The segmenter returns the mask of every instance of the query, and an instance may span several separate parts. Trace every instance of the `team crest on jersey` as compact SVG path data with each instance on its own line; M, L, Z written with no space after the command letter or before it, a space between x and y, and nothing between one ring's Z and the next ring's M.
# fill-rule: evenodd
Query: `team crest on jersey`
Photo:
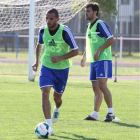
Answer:
M91 38L91 33L89 33L88 36L88 38Z
M53 38L49 43L48 45L51 46L57 46L57 45L54 40Z

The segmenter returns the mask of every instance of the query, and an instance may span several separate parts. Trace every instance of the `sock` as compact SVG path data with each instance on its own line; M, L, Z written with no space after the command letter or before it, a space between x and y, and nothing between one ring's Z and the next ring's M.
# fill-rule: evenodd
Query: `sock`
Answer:
M61 107L57 108L55 105L55 111L58 112L59 112L60 108Z
M46 123L48 123L52 128L52 119L46 119Z
M91 117L95 117L93 116L97 117L99 112L93 111L91 115Z
M108 108L108 113L110 113L114 114L113 108Z

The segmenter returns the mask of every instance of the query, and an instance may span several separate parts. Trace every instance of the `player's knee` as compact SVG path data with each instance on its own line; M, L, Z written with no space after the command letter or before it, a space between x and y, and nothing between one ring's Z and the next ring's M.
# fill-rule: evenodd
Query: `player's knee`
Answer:
M103 91L104 91L106 87L106 85L104 83L100 82L99 81L98 86L102 92Z
M98 87L93 85L92 87L94 92L95 92L95 94L98 89Z
M61 99L61 98L54 96L54 102L57 103L55 104L60 103Z
M45 89L43 92L42 90L42 99L45 100L49 99L49 91L48 93Z

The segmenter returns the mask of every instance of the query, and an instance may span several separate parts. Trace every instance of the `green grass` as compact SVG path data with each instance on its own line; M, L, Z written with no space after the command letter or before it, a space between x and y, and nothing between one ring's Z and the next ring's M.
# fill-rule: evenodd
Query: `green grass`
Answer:
M139 52L137 53L132 53L130 57L128 54L129 53L123 52L122 57L122 62L140 62L139 59L140 61L140 53ZM7 52L4 51L0 52L0 58L10 58L15 59L16 57L16 52ZM28 59L29 55L27 51L19 51L18 55L18 59ZM75 60L80 61L82 57L82 55L79 55L73 58L71 59ZM112 57L113 63L115 61L114 52L111 54L113 55ZM118 63L120 61L119 54L118 52Z
M0 63L0 74L9 75L28 75L28 64L22 63ZM82 57L82 55L79 55L71 59L74 61L74 60L79 61L79 65L73 65L70 69L70 75L89 75L90 69L89 65L83 68L80 67L80 61ZM117 67L117 75L139 75L139 67ZM139 53L132 53L132 56L130 57L125 53L124 52L123 62L139 62ZM1 52L0 54L0 58L15 58L15 52ZM18 57L18 59L28 59L28 52L19 52ZM113 75L115 75L115 67L113 67ZM113 56L113 62L115 62L115 58ZM37 76L39 73L38 71ZM119 63L119 60L118 61ZM40 70L40 67L39 68Z
M0 58L10 58L15 59L16 57L16 52L11 52L7 51L9 52L2 51L1 53L0 51ZM29 53L26 51L20 51L22 52L18 52L18 59L27 59L29 57Z
M61 109L59 122L53 124L53 128L55 132L55 136L52 136L48 139L53 140L139 140L139 92L139 85L138 81L127 81L123 80L116 83L111 80L108 81L108 86L112 93L113 103L115 114L122 121L118 122L112 122L108 123L102 122L105 118L107 111L107 107L104 101L103 102L100 109L99 116L100 121L95 122L93 121L85 121L80 119L85 117L91 113L93 109L93 92L91 87L91 83L87 80L75 79L68 79L68 83L65 92L63 96L63 103ZM34 132L35 126L40 122L44 122L45 120L42 112L41 105L41 95L40 90L38 84L38 77L35 82L29 82L27 77L7 76L1 76L0 79L0 140L36 140L37 138ZM53 110L54 105L52 91L51 89L50 99Z
M129 53L123 52L122 55L122 62L140 62L140 53L132 53L130 57L128 54ZM74 60L79 60L80 61L82 57L82 55L76 55L78 56L71 58ZM113 52L112 55L112 61L115 62L115 57ZM121 53L118 53L117 61L120 62L120 55L119 54Z
M22 63L0 63L0 74L9 75L28 75L28 64ZM118 67L117 70L117 75L138 75L140 74L139 71L139 67ZM70 73L68 74L73 75L89 75L90 71L90 66L87 66L83 68L79 65L73 65L70 69ZM115 69L113 66L113 75L115 75ZM37 74L38 76L39 72L38 70ZM38 69L40 70L40 65Z

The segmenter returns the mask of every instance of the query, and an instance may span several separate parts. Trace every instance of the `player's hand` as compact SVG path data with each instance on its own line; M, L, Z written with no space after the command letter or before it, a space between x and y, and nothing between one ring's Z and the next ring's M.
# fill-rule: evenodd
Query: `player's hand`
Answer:
M94 55L94 60L97 61L99 60L100 51L97 50Z
M60 60L60 58L56 56L51 56L51 59L52 63L58 63Z
M35 63L32 65L33 70L36 72L38 67L38 65L39 64Z
M81 64L80 62L81 67L84 67L85 65L85 60L83 59L81 59Z

